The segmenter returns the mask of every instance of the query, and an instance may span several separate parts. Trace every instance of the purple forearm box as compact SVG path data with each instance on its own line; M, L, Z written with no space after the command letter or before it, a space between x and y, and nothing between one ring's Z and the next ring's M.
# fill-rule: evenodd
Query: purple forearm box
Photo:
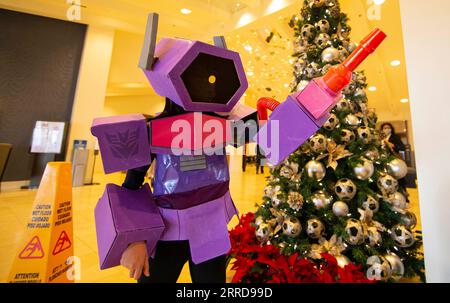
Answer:
M100 261L100 268L104 269L120 265L120 260L123 253L129 244L140 241L147 241L148 254L152 255L153 251L165 228L165 226L158 208L155 204L153 198L149 185L145 184L141 189L133 191L114 184L107 184L104 194L100 199L95 209L95 216L98 248Z

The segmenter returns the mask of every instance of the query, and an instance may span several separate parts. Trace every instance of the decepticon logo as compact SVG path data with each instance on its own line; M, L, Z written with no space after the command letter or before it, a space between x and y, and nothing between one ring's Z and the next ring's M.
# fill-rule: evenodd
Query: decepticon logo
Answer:
M117 158L124 159L128 159L133 156L137 154L139 149L139 130L138 128L134 130L127 129L126 131L122 132L109 133L105 133L105 136L110 145L113 156Z

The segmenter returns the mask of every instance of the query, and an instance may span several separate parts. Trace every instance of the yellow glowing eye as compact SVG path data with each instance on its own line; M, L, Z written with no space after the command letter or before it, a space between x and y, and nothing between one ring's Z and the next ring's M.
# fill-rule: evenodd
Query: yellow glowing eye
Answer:
M216 77L214 75L210 75L208 79L208 80L210 84L214 84L216 81Z

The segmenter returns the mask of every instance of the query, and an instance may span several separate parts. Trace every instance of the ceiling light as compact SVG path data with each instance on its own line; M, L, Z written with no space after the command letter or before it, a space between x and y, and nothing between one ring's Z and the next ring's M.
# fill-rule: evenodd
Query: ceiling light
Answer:
M408 99L404 98L405 99L401 99L400 102L403 103L407 103L410 101Z
M247 45L244 46L244 49L249 52L253 51L252 50L252 46L247 44Z
M392 60L390 64L395 67L400 65L402 63L398 60Z
M377 5L381 5L386 1L384 0L373 0L374 4Z
M237 28L242 27L250 23L255 20L255 18L252 14L248 13L244 13L239 19L238 23L237 24ZM238 38L238 35L237 36Z
M377 87L375 86L371 86L367 89L369 89L369 91L373 92L377 90Z
M182 8L180 11L181 13L187 15L191 13L192 11L190 9L186 8Z

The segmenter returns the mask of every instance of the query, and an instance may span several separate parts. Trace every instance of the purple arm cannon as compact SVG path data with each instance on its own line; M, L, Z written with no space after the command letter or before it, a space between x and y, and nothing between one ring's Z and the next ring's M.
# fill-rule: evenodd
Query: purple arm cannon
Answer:
M369 54L373 53L387 36L379 29L375 29L372 33L362 40L358 47L343 63L333 67L322 77L313 79L302 91L289 95L287 99L278 106L270 103L267 99L262 99L259 103L259 113L264 112L264 108L273 109L273 111L268 122L261 127L256 139L270 163L274 165L278 165L305 142L307 139L317 132L328 119L330 111L342 97L341 91L349 84L352 76L352 72L362 63ZM263 114L260 120L267 120L267 115Z

